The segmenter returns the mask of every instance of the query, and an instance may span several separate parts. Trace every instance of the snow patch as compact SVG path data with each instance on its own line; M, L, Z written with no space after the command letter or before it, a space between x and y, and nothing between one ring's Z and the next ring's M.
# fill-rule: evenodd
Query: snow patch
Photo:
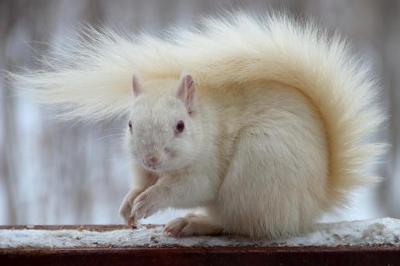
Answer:
M356 246L388 245L400 247L400 220L391 218L383 218L372 220L317 224L315 230L305 235L282 240L252 240L240 237L224 236L215 237L207 236L182 238L178 239L163 235L163 228L161 225L150 227L143 225L136 229L121 229L101 232L97 231L79 230L38 230L34 229L10 230L4 229L0 230L0 248L51 248L124 247L166 247L170 246L193 247L244 247L249 246L254 247L277 246Z

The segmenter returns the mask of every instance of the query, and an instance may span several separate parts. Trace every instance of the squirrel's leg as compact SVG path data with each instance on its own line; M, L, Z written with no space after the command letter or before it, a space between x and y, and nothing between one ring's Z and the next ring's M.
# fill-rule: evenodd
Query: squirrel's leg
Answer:
M133 203L136 197L149 187L155 183L158 178L153 174L138 166L134 165L133 166L134 185L124 197L120 206L119 213L124 218L125 222L131 225L135 225L136 221L132 219L130 219L130 215L132 211Z
M217 217L226 233L245 235L253 237L286 237L308 229L321 210L321 204L325 196L325 183L324 179L327 174L326 160L324 146L314 140L315 133L310 133L293 129L294 134L288 134L287 127L276 128L273 132L267 127L261 127L243 131L238 142L227 174L220 188L216 202L216 211L210 214ZM297 142L293 142L295 138Z
M175 219L170 222L165 226L164 231L168 236L181 237L196 235L212 235L221 234L223 230L221 226L220 226L208 216L204 215L190 213L184 217L179 218Z
M148 188L135 199L130 217L135 217L136 220L147 217L158 211L168 207L183 208L191 208L200 206L204 206L210 203L215 199L219 185L215 183L219 182L217 178L211 178L207 176L198 176L192 173L190 176L166 176L159 178L156 183Z

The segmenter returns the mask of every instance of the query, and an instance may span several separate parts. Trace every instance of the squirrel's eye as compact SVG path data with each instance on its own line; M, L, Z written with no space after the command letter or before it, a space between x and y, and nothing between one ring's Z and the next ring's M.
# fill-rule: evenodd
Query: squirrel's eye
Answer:
M128 124L130 132L132 133L132 122L130 121L129 120Z
M176 125L176 132L179 133L183 132L185 127L184 123L181 119Z

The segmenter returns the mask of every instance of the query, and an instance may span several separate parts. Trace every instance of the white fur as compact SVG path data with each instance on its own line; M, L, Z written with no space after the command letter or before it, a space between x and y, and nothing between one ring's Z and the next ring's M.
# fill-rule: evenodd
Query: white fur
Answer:
M143 157L151 145L138 145L139 141L153 143L153 151L160 152L167 145L176 150L176 159L163 158L164 167L156 171L146 170L137 159L133 170L139 173L138 184L122 206L121 211L126 218L140 219L166 207L206 207L208 218L186 218L173 222L165 229L172 235L205 234L223 231L257 237L277 237L295 234L308 229L322 212L344 204L346 192L373 179L361 175L362 164L382 151L382 145L364 143L365 138L376 129L384 118L375 101L378 89L367 68L349 53L346 42L336 35L330 38L312 23L299 23L283 15L275 15L258 18L241 13L224 17L205 20L199 29L190 31L178 30L164 40L146 35L132 38L124 38L111 31L91 32L92 42L79 45L74 55L59 55L57 61L49 64L50 70L14 75L20 87L29 88L40 101L67 107L66 117L82 117L86 119L100 119L129 112L137 127L129 141L134 158ZM174 94L182 71L190 73L195 79L195 116L189 116ZM173 123L179 117L185 117L188 127L186 136L178 140L172 134ZM144 92L133 101L131 84L133 72L143 81ZM152 182L144 182L150 175Z

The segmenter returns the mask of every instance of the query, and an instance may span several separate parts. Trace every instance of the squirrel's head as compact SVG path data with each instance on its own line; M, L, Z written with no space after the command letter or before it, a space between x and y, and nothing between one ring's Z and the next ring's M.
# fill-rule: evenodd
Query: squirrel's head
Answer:
M194 159L198 143L199 133L196 127L196 117L197 119L195 96L195 85L190 75L184 75L178 82L169 80L157 81L142 83L134 76L132 84L134 97L130 114L128 125L128 143L130 152L134 160L148 170L158 172L177 170L189 165Z

